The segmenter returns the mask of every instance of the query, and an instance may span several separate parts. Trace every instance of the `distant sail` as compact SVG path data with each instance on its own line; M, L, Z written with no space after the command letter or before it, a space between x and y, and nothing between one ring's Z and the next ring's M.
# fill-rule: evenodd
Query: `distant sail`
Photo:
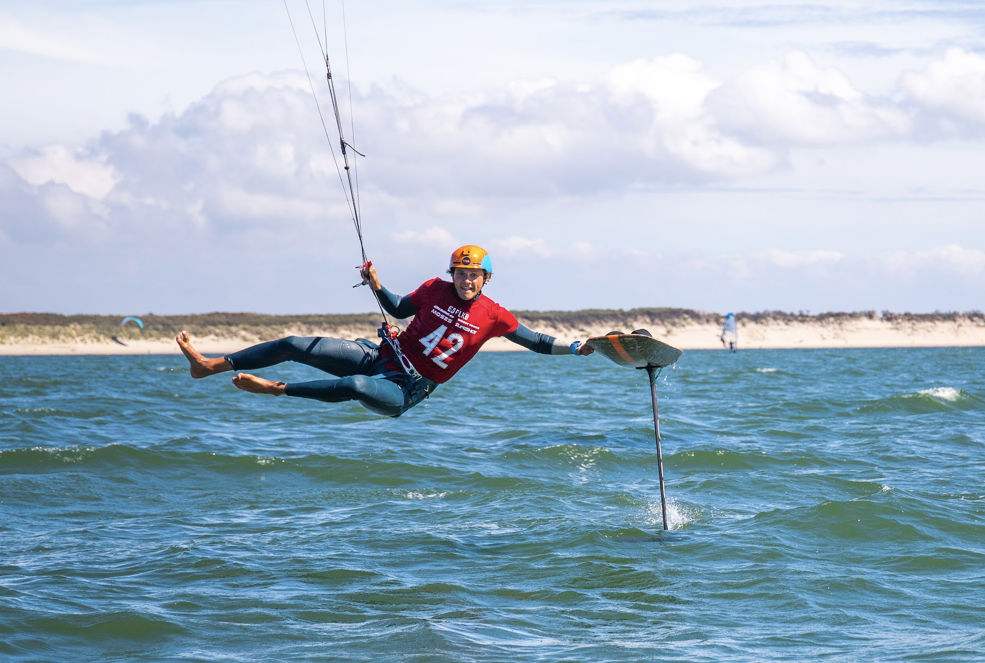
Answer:
M721 335L721 339L723 346L727 348L732 352L737 351L737 330L736 319L734 313L729 312L726 316Z
M128 316L123 318L121 322L121 326L125 326L129 322L133 322L137 324L140 329L144 329L144 323L139 318L132 316Z

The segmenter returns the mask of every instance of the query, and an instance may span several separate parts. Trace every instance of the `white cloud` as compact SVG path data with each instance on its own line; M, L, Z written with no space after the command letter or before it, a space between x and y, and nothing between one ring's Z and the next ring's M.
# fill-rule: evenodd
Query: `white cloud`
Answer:
M719 82L704 73L701 62L682 54L674 54L650 59L639 59L613 68L609 75L609 84L618 97L628 100L638 94L645 96L652 102L655 122L667 126L675 126L693 121L704 113L704 103L708 94L719 86Z
M398 216L404 208L429 209L438 223L476 222L487 213L502 213L552 197L580 198L714 182L736 182L774 167L780 153L745 142L721 128L744 122L743 130L770 136L788 151L798 141L866 141L899 127L894 114L884 115L838 71L821 68L803 54L793 54L780 65L752 71L724 88L695 59L680 54L633 61L613 68L605 80L574 85L541 79L512 91L437 99L399 82L364 92L352 87L358 146L368 158L353 157L376 202ZM255 73L227 80L182 113L152 121L136 116L125 131L105 133L84 148L53 147L10 161L22 178L33 185L55 181L108 206L109 224L130 227L122 216L167 219L168 226L225 232L250 220L249 227L290 228L323 216L347 224L338 171L304 77L295 71L264 75ZM755 90L763 94L734 96L735 90ZM763 87L744 87L747 80L759 81ZM734 94L725 105L717 94ZM330 109L322 107L332 130Z
M731 176L767 171L775 162L773 155L761 148L745 145L720 131L716 120L707 107L708 96L721 84L704 72L700 62L681 53L649 60L639 60L615 67L609 75L609 84L614 94L613 104L630 104L634 96L641 96L649 100L649 106L641 111L652 118L647 133L648 143L644 146L650 156L658 156L663 150L699 171L709 174Z
M777 249L770 249L758 254L759 258L770 264L783 268L798 268L809 266L830 264L840 262L845 257L841 252L828 250L805 250L793 251Z
M299 88L297 74L277 74L269 76L248 76L227 82L178 116L165 115L156 124L136 115L126 130L104 133L81 149L53 145L16 157L8 162L23 182L35 189L20 187L21 195L35 196L33 225L60 229L78 238L96 239L99 228L113 228L115 241L151 241L159 233L187 230L225 235L231 232L273 231L281 233L310 228L312 221L329 219L329 224L347 225L351 219L334 172L326 173L332 166L329 146L321 136L309 92ZM37 234L22 232L23 223L12 216L0 218L1 230L8 238L33 237Z
M769 151L747 146L721 132L705 102L718 85L693 58L671 56L637 61L615 68L605 84L578 87L541 81L516 95L472 95L456 99L433 99L402 84L363 93L354 88L353 106L367 159L356 158L363 180L370 183L377 216L405 217L408 209L428 210L437 224L477 223L488 215L507 214L547 199L589 199L601 192L614 194L717 179L728 181L767 168L774 157ZM74 229L86 226L80 215L88 208L93 221L135 233L154 226L220 233L305 228L315 219L326 218L333 228L350 224L330 144L326 141L304 77L290 71L268 75L252 74L228 80L179 115L166 115L156 122L133 116L126 131L105 133L82 149L54 146L11 162L26 183L60 182L106 207L83 207L73 213ZM808 60L791 67L804 80L823 80L816 87L854 103L863 100L836 72L818 72ZM807 252L771 256L777 266L831 262L834 254ZM519 243L513 229L502 228L506 250L549 251L549 244ZM449 248L456 244L448 231L433 240ZM397 236L412 243L415 231Z
M295 176L299 169L299 164L297 160L297 151L294 145L285 141L274 140L267 143L256 146L252 156L252 166L258 171L280 179Z
M722 89L713 102L713 107L722 124L748 136L767 143L824 145L858 141L869 141L906 134L910 127L909 118L901 111L865 95L853 86L849 79L837 69L819 67L811 57L802 52L791 52L780 61L748 70Z
M433 99L421 94L412 97L375 90L372 97L356 102L363 133L372 137L385 157L371 166L382 179L444 196L464 190L476 195L531 197L562 193L580 194L631 187L663 187L676 182L710 180L761 172L772 166L775 158L763 148L747 146L716 129L714 119L702 109L702 97L712 85L694 63L678 57L649 62L638 62L614 72L611 82L593 85L541 84L514 95L502 94L481 97L473 94L456 100ZM663 82L673 83L676 87L662 88Z
M572 243L570 247L571 256L579 260L591 259L600 253L598 249L593 243L583 240L579 240Z
M468 199L442 198L434 203L431 208L438 217L454 220L477 219L482 217L483 206L477 201Z
M226 79L215 85L214 92L217 98L239 98L251 93L260 92L260 93L273 91L277 92L296 91L308 93L310 89L307 77L300 71L282 71L271 74L262 74L258 72L252 72Z
M918 275L929 270L944 271L971 278L985 276L985 251L966 248L953 244L949 244L921 251L907 251L891 252L884 255L881 261L886 270L891 273L918 279Z
M257 192L234 186L218 184L214 198L223 216L241 220L245 222L251 220L268 220L280 218L290 219L294 222L303 221L313 221L325 216L325 206L318 201L299 199L295 197L273 192ZM201 217L201 205L192 205L196 216ZM335 204L335 213L340 214L346 213L341 206Z
M723 88L695 59L679 55L636 60L613 68L605 81L573 85L546 80L492 95L474 93L456 98L435 98L400 83L363 92L353 87L352 107L357 120L357 147L369 154L366 159L354 157L364 180L371 183L375 199L397 213L409 204L431 210L438 221L453 223L555 196L581 197L712 181L727 181L770 170L778 154L745 142L723 131L722 104L708 101ZM179 115L164 115L157 123L135 116L126 130L105 133L82 150L55 146L11 162L29 183L62 182L77 192L110 205L110 221L123 227L122 214L141 216L146 204L153 219L168 216L168 226L227 230L250 219L250 227L282 228L307 223L321 215L347 223L331 142L326 141L305 77L293 71L266 75L255 73L227 80ZM791 133L796 140L863 138L881 117L838 72L820 69L803 56L789 57L784 69L767 69L765 94L774 89L781 98L800 100L758 118L757 132ZM758 117L758 97L737 116ZM836 101L830 109L805 93L829 96ZM331 110L322 106L332 131ZM807 121L793 121L803 111Z
M978 124L980 129L985 125L985 57L957 48L950 48L942 57L931 62L921 71L908 71L900 77L900 88L907 97L918 104L950 117Z
M539 238L530 238L514 235L494 241L489 249L508 258L514 258L525 255L540 258L547 258L554 257L563 247L557 244L553 244Z
M97 156L93 157L71 152L68 148L58 145L43 147L38 153L12 160L11 165L24 180L34 185L55 182L64 184L74 191L95 199L104 199L119 180L119 176L112 166L106 164L105 156Z
M43 57L72 62L79 61L97 63L104 59L91 49L73 42L64 35L57 35L40 31L8 17L0 19L0 48Z
M81 226L92 219L91 210L87 205L84 198L62 187L55 186L53 187L46 187L41 191L40 200L43 207L49 214L52 219L66 229L75 228Z
M429 247L447 247L449 251L460 245L459 241L449 232L445 228L434 226L420 230L399 232L393 235L393 239L398 242L403 244L424 246Z

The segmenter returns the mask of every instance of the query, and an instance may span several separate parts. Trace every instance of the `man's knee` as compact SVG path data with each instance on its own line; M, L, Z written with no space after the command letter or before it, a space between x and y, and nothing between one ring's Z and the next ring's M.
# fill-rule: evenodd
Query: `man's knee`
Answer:
M346 390L351 398L358 398L373 395L375 384L374 379L363 375L354 375L340 379L340 387Z

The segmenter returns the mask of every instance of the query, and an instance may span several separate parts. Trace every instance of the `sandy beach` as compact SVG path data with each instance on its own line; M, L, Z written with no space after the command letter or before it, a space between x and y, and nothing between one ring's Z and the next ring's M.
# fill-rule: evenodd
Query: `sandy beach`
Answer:
M854 314L842 314L835 316L811 316L759 317L753 320L738 319L738 349L906 347L938 347L985 346L985 319L979 314L936 316L912 316L904 315L885 317ZM705 350L722 349L720 323L686 318L670 321L627 315L573 326L552 325L540 320L523 320L533 329L565 339L581 339L615 330L629 332L638 328L647 328L654 337L683 350ZM130 337L121 342L88 334L30 335L14 336L4 335L0 328L0 355L75 355L178 354L179 350L171 334L156 334L151 330L135 338ZM287 335L312 335L354 338L361 336L372 338L375 330L359 326L311 328L287 326L260 337L246 328L222 334L198 334L191 330L196 347L206 355L225 354L260 341ZM495 339L484 346L483 351L522 350L518 346L504 339Z

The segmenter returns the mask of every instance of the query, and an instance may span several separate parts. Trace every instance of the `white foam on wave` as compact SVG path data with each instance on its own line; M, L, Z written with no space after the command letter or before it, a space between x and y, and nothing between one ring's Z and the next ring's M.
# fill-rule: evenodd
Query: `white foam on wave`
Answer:
M778 371L779 370L775 368L771 368L767 367L768 368L758 368L754 370L758 373L774 373Z
M447 496L447 492L444 491L440 492L428 492L410 491L405 496L406 499L418 500L441 499Z
M39 415L58 414L59 410L49 407L28 407L24 408L17 408L13 411L18 414Z
M919 394L950 402L954 402L960 399L961 395L961 390L950 387L937 387L920 391Z

